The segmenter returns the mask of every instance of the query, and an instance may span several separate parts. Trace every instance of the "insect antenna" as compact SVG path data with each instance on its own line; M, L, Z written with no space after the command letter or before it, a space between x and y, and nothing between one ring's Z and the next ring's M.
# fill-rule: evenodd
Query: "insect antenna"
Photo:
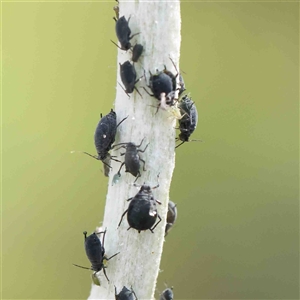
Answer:
M74 266L85 269L90 270L91 270L93 269L85 267L75 264L73 264Z
M174 148L176 149L177 148L184 143L189 142L205 142L202 140L194 139L196 140L192 139L194 140L184 141L183 141ZM180 139L176 138L177 141Z

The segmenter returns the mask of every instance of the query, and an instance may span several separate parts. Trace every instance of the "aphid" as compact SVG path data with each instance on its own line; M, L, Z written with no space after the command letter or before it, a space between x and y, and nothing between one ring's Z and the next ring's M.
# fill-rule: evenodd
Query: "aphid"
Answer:
M158 300L173 300L174 295L173 294L173 287L169 288L168 288L164 290L160 296L160 299Z
M168 204L168 208L166 224L165 231L165 237L171 229L175 222L177 218L177 211L176 204L170 200L169 200Z
M175 96L175 92L173 88L173 83L172 78L163 71L158 71L157 69L157 73L153 75L149 70L150 75L149 84L148 86L151 90L153 94L150 94L144 87L144 89L149 95L154 97L158 100L160 101L163 99L165 99L166 104L171 106L173 104Z
M147 185L142 185L139 192L133 197L128 199L127 201L131 201L129 205L127 210L122 214L121 219L118 225L119 228L125 214L127 213L127 220L130 227L127 230L131 228L137 229L139 233L145 230L150 230L153 234L153 231L157 225L161 222L161 218L157 212L156 203L161 204L161 202L153 198L152 189L158 188L159 184L152 188ZM158 216L159 221L155 224Z
M116 43L112 41L116 46L122 50L128 50L132 47L131 46L130 40L136 35L140 33L137 33L131 36L131 31L129 27L130 16L128 19L128 22L124 16L122 16L122 17L118 19L116 18L113 19L117 22L116 23L115 29L117 37L121 45L121 47L119 47Z
M119 148L125 148L126 152L125 153L121 153L121 155L125 155L125 161L122 163L118 172L118 175L121 176L120 172L124 164L125 164L125 172L131 173L134 177L135 175L136 179L141 176L140 171L140 161L142 161L144 166L143 165L143 170L146 171L145 166L145 161L139 157L139 152L145 152L149 144L149 142L146 146L144 150L137 149L143 144L144 138L139 145L135 145L135 144L130 142L128 143L121 143L114 146L116 146L123 145Z
M119 63L120 67L120 75L123 85L124 83L125 88L124 90L127 95L129 96L128 94L133 92L134 90L135 89L141 97L143 97L142 96L138 90L135 86L135 85L140 79L140 78L136 80L136 72L134 66L128 61L127 61L122 64Z
M128 288L124 286L119 294L117 294L117 289L115 285L115 299L118 300L136 300L138 299L135 293L132 288L132 286L130 290ZM134 298L133 296L134 294Z
M133 47L132 52L132 60L133 62L137 62L143 51L143 46L141 44L137 44Z
M164 105L165 104L169 106L173 106L176 94L177 86L176 80L179 73L178 72L176 67L174 63L171 58L172 63L174 66L177 72L176 76L164 66L164 70L160 71L156 70L157 74L153 74L149 71L150 75L149 84L148 86L151 90L153 94L151 94L144 88L145 91L151 96L155 97L157 100L165 102L160 104Z
M91 234L91 235L87 237L87 231L83 232L85 239L85 248L86 254L92 265L91 268L84 267L74 264L73 265L81 268L88 269L95 271L94 275L95 274L101 270L103 269L104 274L107 280L109 281L108 277L107 277L103 261L105 260L107 261L115 256L120 253L119 252L108 258L105 255L104 241L106 232L106 229L104 232L100 232L96 234L95 232ZM99 233L103 233L102 246L100 240L97 235L97 234L101 234Z
M116 118L116 114L112 108L110 113L104 116L100 115L101 118L98 124L94 135L94 139L95 145L98 155L99 156L95 156L85 152L84 153L96 159L101 161L110 168L110 166L105 162L108 157L113 160L120 162L113 157L115 156L110 156L108 152L112 149L112 144L114 143L116 134L117 128L122 122L128 118L128 116L122 120L117 124Z
M198 113L194 102L186 95L181 99L181 100L178 105L182 114L182 118L178 120L179 124L180 133L177 139L183 141L175 147L177 148L185 142L189 142L189 138L196 128L198 120Z

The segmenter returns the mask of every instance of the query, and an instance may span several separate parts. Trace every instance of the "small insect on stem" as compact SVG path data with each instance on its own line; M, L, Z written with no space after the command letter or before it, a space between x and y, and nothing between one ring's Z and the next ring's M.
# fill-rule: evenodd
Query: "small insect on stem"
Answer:
M120 172L125 163L125 172L129 172L131 174L136 177L135 181L141 176L140 169L140 161L143 162L143 170L146 171L145 166L145 161L140 157L139 153L142 152L143 154L147 148L149 144L149 142L144 149L143 151L139 149L143 142L145 138L143 138L140 144L141 145L134 145L136 144L130 142L126 143L120 143L115 145L115 147L120 146L117 150L121 148L125 148L126 152L125 153L121 153L121 156L125 155L125 160L121 165L119 170L117 174L118 174L119 178L121 175Z
M124 216L127 214L127 220L130 227L126 230L132 228L136 229L139 233L142 231L149 230L153 233L156 227L162 220L157 211L156 207L156 203L161 204L161 202L153 198L152 190L159 187L159 183L157 186L151 188L150 186L143 184L138 193L133 197L126 200L131 201L129 205L127 210L122 214L121 219L118 225L118 228L121 224ZM159 221L155 224L158 217Z
M137 44L133 47L132 52L132 60L133 62L137 62L143 51L143 46L141 44Z
M79 267L85 269L89 269L95 271L94 275L98 272L103 269L104 274L108 282L109 280L105 271L104 260L106 260L107 261L119 254L119 252L115 254L108 258L105 255L104 242L106 231L105 229L105 231L96 233L96 232L92 233L91 235L87 237L87 232L85 231L83 232L84 236L84 242L86 254L91 263L91 268L89 268L73 264L74 266ZM103 233L102 244L101 244L100 240L97 235Z
M180 89L176 87L178 86L176 81L179 74L175 65L171 58L170 59L177 73L176 76L164 66L164 68L162 71L156 70L156 74L152 74L149 70L150 77L148 86L151 90L153 94L151 94L143 87L146 92L151 96L155 97L159 102L158 110L161 105L163 109L166 109L166 106L173 106L176 99L176 91ZM145 70L144 73L145 75Z
M124 83L125 89L120 85L124 91L127 95L131 93L135 90L136 90L141 97L143 97L142 96L139 91L135 86L136 84L143 76L139 77L141 78L136 79L137 75L134 66L128 61L126 61L122 64L119 63L120 67L120 75L123 85Z
M159 300L173 300L174 296L173 291L173 287L169 288L168 288L163 291L160 296Z
M182 116L182 118L178 120L179 124L179 128L180 132L179 137L175 140L178 140L183 141L174 148L178 148L181 145L186 142L195 141L202 141L200 140L191 140L189 139L192 133L193 133L197 126L198 118L198 113L195 104L195 102L191 101L193 100L186 95L179 101L179 102L178 106L181 112Z
M124 121L128 118L128 116L124 118L117 124L117 116L115 112L111 109L110 113L104 116L100 115L100 120L97 125L94 136L95 147L97 151L98 155L93 155L86 152L81 152L93 158L101 161L107 168L112 168L109 164L110 160L112 160L122 163L114 157L117 156L110 156L109 151L113 148L112 144L115 142L115 138L117 129L122 123Z
M130 291L127 287L124 286L119 294L117 294L117 289L115 285L115 299L118 300L134 300L134 296L136 300L138 299L132 287L131 287Z
M116 43L111 40L112 43L116 45L119 49L127 51L128 50L132 47L131 46L130 40L135 36L139 34L140 33L137 33L131 36L131 31L129 26L129 22L131 17L128 18L128 22L125 17L126 16L122 16L122 17L117 19L117 18L113 17L116 22L115 30L116 32L117 37L120 43L121 47L119 47Z

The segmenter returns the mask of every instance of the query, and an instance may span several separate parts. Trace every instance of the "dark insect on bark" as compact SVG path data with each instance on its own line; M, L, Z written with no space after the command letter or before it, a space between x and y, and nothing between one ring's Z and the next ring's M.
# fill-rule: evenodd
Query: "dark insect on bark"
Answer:
M135 293L132 288L132 286L130 290L126 287L124 286L119 294L117 294L117 289L115 285L115 299L118 300L136 300L138 299Z
M112 41L112 43L116 45L119 48L126 51L130 49L131 47L131 45L130 40L136 35L140 33L137 33L131 36L131 31L129 25L130 17L128 18L128 22L124 16L120 17L122 18L115 18L113 19L117 22L116 23L115 29L117 37L120 43L121 47L119 47L116 43Z
M107 280L109 281L109 280L106 273L105 268L103 261L105 260L107 261L119 254L119 252L108 258L105 255L104 241L106 232L106 229L104 232L94 233L87 237L87 231L83 232L84 236L84 242L86 254L91 264L91 268L84 267L74 264L73 265L81 268L88 269L95 271L94 275L103 269L104 274ZM99 233L103 233L103 237L102 244L101 244L100 240L97 235L97 234L101 234Z
M165 236L167 236L167 235L171 229L175 222L177 218L177 208L175 203L170 200L169 200L168 204L168 208L166 224L165 231Z
M183 144L183 143L191 141L189 139L192 133L193 133L197 126L198 118L198 113L194 102L186 95L179 102L178 107L180 110L182 117L182 118L178 120L180 133L178 138L176 139L182 141L181 143L176 146L176 148Z
M126 213L127 215L127 220L130 227L127 230L131 228L137 229L139 233L145 230L150 230L153 234L153 231L157 225L161 222L161 218L158 213L156 207L156 203L161 204L161 202L153 198L152 189L158 188L159 184L152 188L147 185L142 185L139 192L133 197L128 199L127 201L131 201L129 205L127 210L122 214L121 219L117 227L119 227ZM158 216L159 221L155 224Z
M180 90L180 88L177 88L177 82L176 84L177 77L179 74L176 67L174 63L171 58L172 63L174 66L177 72L176 76L164 66L164 70L160 71L156 70L156 74L152 74L149 70L150 75L149 84L148 86L151 90L153 94L150 94L144 87L144 89L149 95L154 97L158 100L160 101L159 107L160 105L164 109L166 105L171 106L175 105L174 104L176 94L176 90Z
M175 90L173 88L173 82L171 77L163 71L158 71L158 69L156 74L152 74L149 70L150 75L149 84L148 86L151 90L153 94L150 94L144 87L144 89L149 95L154 97L161 102L164 98L165 100L165 104L170 106L174 105L175 94Z
M123 119L117 124L116 118L116 114L112 108L110 113L104 116L100 115L101 118L98 124L94 135L94 139L95 145L98 155L96 156L90 154L84 151L84 153L98 160L101 160L104 164L110 168L110 165L106 161L110 159L121 162L113 157L115 156L110 156L108 152L112 149L112 144L114 143L117 130L117 128L122 122L129 117Z
M127 95L131 93L135 90L136 90L141 97L143 97L142 96L138 90L135 86L135 85L143 76L137 79L135 78L137 77L136 72L134 66L128 61L126 61L122 64L119 63L120 67L120 75L123 85L124 83L125 89L123 87L123 89Z
M143 46L141 44L137 44L133 47L132 52L132 60L133 62L137 62L143 51Z
M128 143L121 143L114 146L116 147L122 145L120 148L125 148L126 152L125 153L121 153L121 155L125 155L125 161L122 163L118 172L119 177L121 176L120 172L124 164L125 164L125 172L128 172L132 174L136 179L135 181L141 176L140 171L140 161L143 162L143 170L146 171L145 166L145 161L139 157L139 152L145 152L149 144L149 142L146 146L144 150L140 150L139 148L142 144L144 140L144 138L139 145L135 145L135 144L130 142Z

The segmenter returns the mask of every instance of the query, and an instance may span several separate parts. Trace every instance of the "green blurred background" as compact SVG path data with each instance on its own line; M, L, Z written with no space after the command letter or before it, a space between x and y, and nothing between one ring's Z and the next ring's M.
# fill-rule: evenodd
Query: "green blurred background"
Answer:
M165 282L174 286L175 299L299 299L299 175L298 152L299 124L298 113L299 79L299 3L208 3L182 2L182 39L180 67L185 72L184 79L199 112L199 124L192 138L201 139L206 143L187 143L176 150L176 165L170 195L178 207L178 221L166 240L157 289L162 291ZM70 150L84 150L94 154L93 134L101 112L107 113L112 106L115 97L117 50L110 40L115 39L112 2L2 3L3 70L2 93L2 218L2 297L8 299L83 299L88 297L91 283L89 272L73 268L72 263L89 266L83 247L82 230L93 231L102 219L108 180L101 173L101 164L80 154L70 154Z

